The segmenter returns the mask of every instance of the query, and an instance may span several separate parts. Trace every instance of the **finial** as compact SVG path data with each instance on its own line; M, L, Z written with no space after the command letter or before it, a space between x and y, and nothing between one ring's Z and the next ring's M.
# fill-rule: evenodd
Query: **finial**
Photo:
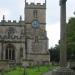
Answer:
M73 13L75 16L75 11Z
M3 15L3 20L5 20L5 15Z
M45 4L46 4L46 0L45 0Z
M26 0L25 0L25 4L26 4Z
M20 21L22 21L22 16L20 16Z

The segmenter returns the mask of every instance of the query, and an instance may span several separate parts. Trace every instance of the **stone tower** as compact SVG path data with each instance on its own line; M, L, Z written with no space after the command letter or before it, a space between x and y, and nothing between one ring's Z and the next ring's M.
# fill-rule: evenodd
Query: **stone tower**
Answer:
M4 16L3 15L3 20L1 20L0 25L0 60L4 62L9 61L10 64L16 64L31 65L41 64L45 64L49 63L49 59L48 44L48 40L46 30L46 2L42 4L39 3L35 4L34 3L28 4L25 0L25 11L24 9L25 18L23 21L21 15L20 18L19 22L16 22L16 20L13 20L13 22L10 20L6 21Z
M26 60L28 64L29 61L29 63L34 62L33 64L38 64L36 63L43 64L49 63L49 59L48 46L48 40L46 30L46 0L45 3L41 4L42 3L36 3L38 4L33 3L27 4L29 3L25 1L25 11L24 9L25 13L25 31L26 39L25 37L26 41L25 43L26 47L26 55L25 62Z

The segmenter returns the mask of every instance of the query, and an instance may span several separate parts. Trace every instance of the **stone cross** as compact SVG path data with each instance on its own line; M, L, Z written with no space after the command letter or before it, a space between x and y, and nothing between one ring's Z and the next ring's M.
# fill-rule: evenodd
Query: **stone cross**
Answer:
M62 4L66 3L67 0L60 0L60 5L64 5Z
M60 16L60 23L61 27L60 25L61 29L60 40L60 67L59 67L51 73L53 74L51 75L75 75L75 72L71 69L69 68L69 64L67 68L67 60L66 62L67 58L66 59L67 55L66 57L66 49L67 51L66 47L67 49L66 44L66 1L68 0L60 0L60 13L61 11Z
M66 53L66 1L68 0L60 0L60 25L61 29L60 36L60 65L61 67L65 67L67 64L66 60L67 60L66 56L67 58Z

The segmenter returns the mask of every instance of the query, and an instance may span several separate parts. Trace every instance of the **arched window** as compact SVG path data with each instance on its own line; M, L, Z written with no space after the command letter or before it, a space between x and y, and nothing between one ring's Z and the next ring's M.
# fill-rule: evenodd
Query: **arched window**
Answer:
M20 51L20 57L23 57L23 48L21 46Z
M34 18L37 18L38 17L38 13L37 10L33 10L33 14Z
M8 60L15 60L15 49L13 45L12 44L8 44L6 48L5 54L5 58Z

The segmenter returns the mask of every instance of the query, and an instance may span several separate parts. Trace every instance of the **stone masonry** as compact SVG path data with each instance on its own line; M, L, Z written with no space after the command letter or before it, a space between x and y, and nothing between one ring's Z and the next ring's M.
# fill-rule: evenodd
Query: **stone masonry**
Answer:
M46 29L46 3L40 4L41 3L33 4L35 3L28 4L25 0L25 4L24 15L25 17L23 22L21 15L20 18L19 22L16 22L15 19L12 23L11 20L6 21L5 18L5 16L3 16L3 20L1 20L0 25L0 60L7 60L12 63L12 62L17 64L30 65L44 64L48 64L49 63L49 59L48 44L48 39Z

